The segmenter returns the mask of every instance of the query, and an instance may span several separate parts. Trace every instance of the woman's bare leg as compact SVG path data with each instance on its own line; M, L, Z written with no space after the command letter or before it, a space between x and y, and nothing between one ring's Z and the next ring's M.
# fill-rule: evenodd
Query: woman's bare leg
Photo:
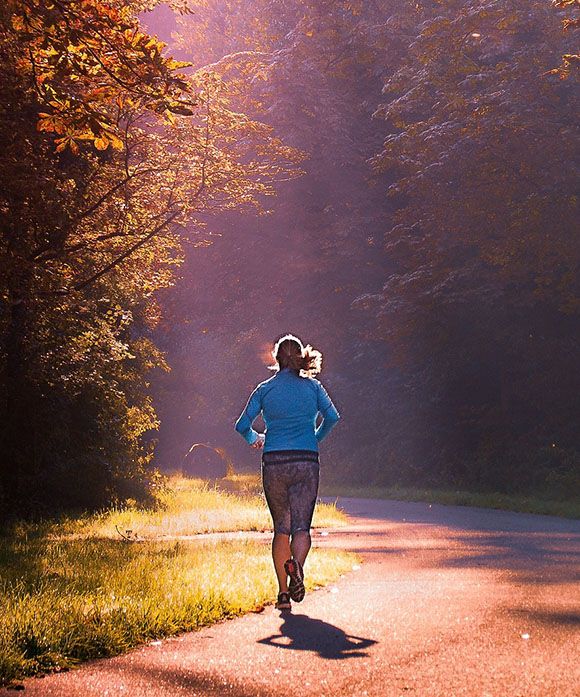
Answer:
M292 535L291 548L293 558L295 559L303 566L307 556L311 547L311 537L309 531L305 530L298 530Z
M272 555L280 592L288 592L287 578L287 574L284 568L285 561L289 559L291 555L289 536L281 533L274 533L272 545Z

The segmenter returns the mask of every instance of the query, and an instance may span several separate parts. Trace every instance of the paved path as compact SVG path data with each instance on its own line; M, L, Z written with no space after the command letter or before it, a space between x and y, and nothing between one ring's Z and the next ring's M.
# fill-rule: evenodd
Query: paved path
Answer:
M330 697L394 696L577 697L580 693L580 521L459 507L367 500L345 499L340 502L353 518L351 526L316 538L315 544L355 550L363 557L362 566L328 588L310 594L285 617L269 606L262 614L252 614L173 639L156 642L114 659L93 661L69 673L26 681L26 695L73 697L205 695L229 697L303 696Z

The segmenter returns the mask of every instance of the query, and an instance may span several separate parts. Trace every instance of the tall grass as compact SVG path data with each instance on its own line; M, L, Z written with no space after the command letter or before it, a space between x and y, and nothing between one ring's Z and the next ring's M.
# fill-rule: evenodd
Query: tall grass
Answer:
M168 487L157 494L158 508L147 510L131 507L112 509L82 518L70 519L53 528L54 534L88 537L95 536L113 538L119 537L119 532L142 538L172 537L212 532L270 530L271 520L264 498L261 494L258 475L236 475L228 480L212 484L204 480L173 476L168 483ZM345 525L346 517L333 505L318 503L313 522L314 527L324 527Z
M198 628L210 623L256 609L275 599L275 580L268 546L253 540L192 539L192 533L214 530L267 529L270 524L264 503L258 495L227 493L203 482L174 478L169 489L161 494L159 510L121 509L45 525L18 524L0 539L0 683L36 673L71 665L86 658L115 655L148 640ZM310 588L327 583L350 568L357 557L343 552L314 549L307 563L307 584ZM323 507L318 510L319 524L343 524L344 516L334 507ZM116 532L115 525L130 539L125 540ZM185 535L180 539L167 539L167 535Z
M275 584L268 547L252 541L184 541L136 543L98 539L51 541L39 539L2 544L2 583L0 587L0 680L4 682L17 677L69 665L83 659L117 654L148 640L198 628L226 617L257 609L275 598ZM311 587L324 584L352 566L353 558L345 553L314 549L308 563L307 583ZM247 570L242 575L235 571L240 568Z

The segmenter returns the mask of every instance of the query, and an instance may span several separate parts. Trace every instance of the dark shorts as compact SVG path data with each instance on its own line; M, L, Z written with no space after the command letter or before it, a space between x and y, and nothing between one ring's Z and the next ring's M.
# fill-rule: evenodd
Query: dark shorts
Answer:
M271 451L262 453L262 481L265 495L272 518L275 532L289 535L301 530L309 532L318 493L319 477L319 467L318 452L312 451L285 450L287 451Z

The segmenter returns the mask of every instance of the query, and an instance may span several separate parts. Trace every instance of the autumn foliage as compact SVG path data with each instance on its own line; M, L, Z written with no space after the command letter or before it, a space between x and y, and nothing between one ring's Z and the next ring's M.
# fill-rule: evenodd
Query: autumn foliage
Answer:
M161 314L154 293L172 284L175 269L181 262L184 243L195 248L206 244L203 216L229 209L263 210L259 197L274 193L272 181L281 174L294 177L301 154L272 137L271 128L231 109L221 79L210 70L181 73L186 64L163 55L164 44L140 29L133 6L65 0L46 3L24 0L6 3L1 11L2 43L2 220L0 259L3 268L0 325L2 340L2 500L7 508L30 506L39 511L54 505L91 505L147 490L152 449L142 438L158 426L145 375L154 368L168 368L150 335Z

